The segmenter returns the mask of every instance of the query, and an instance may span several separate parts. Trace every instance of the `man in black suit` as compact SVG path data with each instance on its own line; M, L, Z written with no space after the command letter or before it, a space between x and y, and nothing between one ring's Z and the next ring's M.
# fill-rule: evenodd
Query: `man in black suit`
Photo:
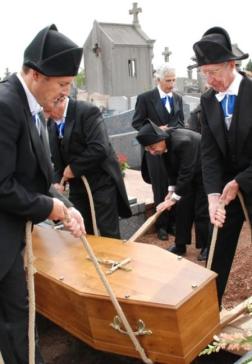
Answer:
M191 244L191 234L193 222L195 222L196 240L201 241L202 253L206 254L207 250L209 235L209 218L207 204L207 198L203 186L202 179L200 153L200 143L201 137L199 133L183 128L170 128L166 130L162 130L149 120L146 120L146 124L138 132L137 139L147 152L154 156L159 155L163 161L167 171L169 187L171 187L170 191L165 198L157 207L157 211L169 210L175 205L177 205L176 217L181 223L176 225L176 230L175 249L169 250L180 255L184 255L186 251L186 244Z
M6 364L28 364L28 309L26 279L23 264L23 249L25 245L25 224L29 219L35 224L48 218L54 220L65 220L65 213L69 214L69 220L65 223L75 236L79 236L85 232L82 218L78 211L72 207L67 208L62 201L49 194L52 174L50 159L45 150L46 135L38 115L46 101L53 101L69 93L71 83L78 70L82 55L82 49L62 34L58 32L56 27L53 25L40 31L25 50L22 72L14 74L0 84L0 152L1 158L0 181L0 234L1 238L0 247L0 350ZM35 364L44 363L37 346Z
M238 56L233 53L229 35L226 30L220 27L213 27L204 33L202 37L193 47L197 64L203 77L205 77L210 88L201 98L202 116L202 157L203 179L208 198L211 223L220 227L217 240L211 268L218 273L217 282L218 295L220 304L225 289L244 219L242 208L237 195L239 190L243 194L250 218L252 213L252 127L252 81L243 74L236 71L235 61L247 58L249 54L243 54ZM220 206L220 201L226 205L226 214Z
M146 118L148 118L161 128L165 126L174 127L184 127L184 119L182 98L180 95L173 91L176 80L175 69L165 62L155 73L157 85L154 89L139 95L137 98L132 125L135 129L140 130L143 126ZM163 201L167 193L167 174L166 169L160 156L153 156L149 153L143 156L143 161L147 163L150 179L145 181L152 184L152 188L154 197L154 202L156 206ZM167 231L171 229L171 224L168 211L165 211L159 218L156 223L156 228L158 233L158 237L162 240L166 240L168 238Z
M98 228L101 236L120 238L119 223L119 216L124 217L131 217L131 212L126 191L117 157L111 145L103 118L100 111L97 107L90 103L82 101L74 101L73 99L63 98L54 107L49 105L45 110L50 117L48 120L48 128L50 144L55 173L54 181L58 189L62 186L58 185L63 176L65 181L69 181L69 196L70 200L81 213L85 220L86 231L90 234L94 234L91 216L89 199L81 177L85 176L89 184L92 193Z

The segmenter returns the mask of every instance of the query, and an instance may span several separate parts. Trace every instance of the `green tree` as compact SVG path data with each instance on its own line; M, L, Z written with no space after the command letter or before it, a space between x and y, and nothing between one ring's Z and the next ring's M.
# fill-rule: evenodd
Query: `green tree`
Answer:
M245 69L248 71L252 72L252 61L250 58L249 61L246 66Z
M85 84L85 73L83 68L81 71L80 69L80 71L75 78L75 81L77 88L83 88Z

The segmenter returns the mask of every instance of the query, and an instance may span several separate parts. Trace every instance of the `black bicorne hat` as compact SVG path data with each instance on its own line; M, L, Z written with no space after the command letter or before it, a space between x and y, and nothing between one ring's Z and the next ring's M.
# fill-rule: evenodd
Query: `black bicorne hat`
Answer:
M79 66L81 61L83 49L77 46L74 42L58 31L56 26L53 24L41 30L35 37L25 50L23 64L47 76L75 76L78 72Z
M146 119L144 125L140 130L137 135L136 138L141 145L146 147L147 146L154 144L160 141L165 140L169 138L169 136L166 132L161 129L149 119Z
M233 60L242 60L248 58L249 55L246 52L241 55L235 55L232 49L231 41L229 35L226 30L220 27L212 27L204 33L201 39L193 45L193 49L195 53L195 60L197 63L188 67L189 69L205 65L212 64L217 64L222 63Z

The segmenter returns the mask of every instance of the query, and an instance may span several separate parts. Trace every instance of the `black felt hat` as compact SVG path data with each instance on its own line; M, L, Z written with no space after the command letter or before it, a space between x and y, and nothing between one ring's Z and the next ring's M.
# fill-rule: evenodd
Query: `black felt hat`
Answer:
M47 76L75 76L78 72L79 67L82 56L83 49L79 47L62 33L58 32L57 28L54 24L41 30L35 37L25 50L23 64Z
M226 30L220 27L212 27L204 33L201 39L193 45L193 49L195 53L195 59L197 63L188 67L188 68L192 68L204 65L222 63L233 60L242 60L248 58L249 55L246 52L241 55L235 55L232 49L231 41L229 35Z
M144 125L140 130L137 135L136 138L140 144L144 146L148 146L156 143L160 141L165 140L169 138L169 136L166 132L161 129L149 119L146 119Z

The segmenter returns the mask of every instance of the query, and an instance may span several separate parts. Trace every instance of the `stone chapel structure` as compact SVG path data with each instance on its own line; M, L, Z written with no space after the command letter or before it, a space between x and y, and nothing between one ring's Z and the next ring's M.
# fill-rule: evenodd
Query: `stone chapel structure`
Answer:
M95 20L93 24L93 27L84 44L84 60L87 92L91 94L96 92L104 95L132 97L138 94L153 87L153 68L152 64L154 40L150 39L142 30L138 19L138 14L142 9L137 7L137 3L133 3L133 9L128 12L133 15L133 24L101 23Z

